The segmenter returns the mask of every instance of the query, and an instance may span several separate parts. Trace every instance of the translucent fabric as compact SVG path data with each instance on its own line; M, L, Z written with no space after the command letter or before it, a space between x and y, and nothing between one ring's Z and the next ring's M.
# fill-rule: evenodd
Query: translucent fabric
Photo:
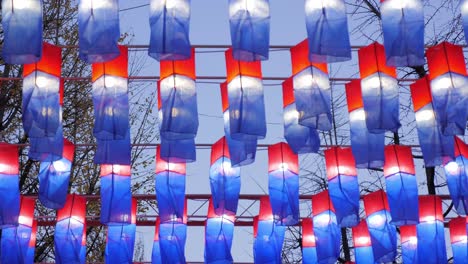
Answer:
M231 254L232 241L233 237L234 229L234 223L228 220L221 217L217 217L213 218L209 218L206 220L205 235L205 251L204 255L205 259L205 263L219 264L226 263L224 264L233 263L233 258Z
M328 210L317 215L313 216L313 227L316 243L317 263L324 264L335 263L340 255L341 232L337 222L337 220L335 215L332 211Z
M196 148L194 139L172 140L168 140L161 137L161 158L166 161L170 162L179 163L188 163L196 161Z
M94 158L94 163L99 164L110 164L131 165L131 152L130 131L128 130L126 135L124 139L120 140L102 140L96 139L97 143L96 152Z
M444 229L444 223L438 220L431 220L433 221L422 222L417 225L418 249L418 255L422 257L423 256L431 256L430 258L424 257L424 263L431 264L442 264L447 263L447 258Z
M115 173L110 173L110 174L101 176L100 181L101 189L100 193L101 201L101 209L100 220L102 224L108 225L131 224L132 195L131 192L131 179L130 175L119 175Z
M386 188L386 192L390 209L391 219L390 223L397 226L412 225L419 223L419 214L418 191L418 186L415 175L399 172L392 175L385 177Z
M164 171L162 172L156 173L156 198L158 205L160 221L163 223L169 221L178 221L182 222L184 216L185 200L185 188L186 180L184 175L170 171Z
M282 264L282 249L285 233L285 227L281 226L275 225L273 221L269 220L262 221L258 221L257 228L257 234L255 238L253 247L254 251L254 263L261 263Z
M162 264L161 255L160 245L159 240L154 240L153 243L151 259L151 263L154 264Z
M284 130L284 136L286 140L291 148L296 154L313 153L317 153L320 147L320 139L318 133L316 129L304 126L299 124L299 114L296 108L295 102L283 108Z
M20 200L19 183L19 179L18 174L10 174L0 173L0 201L2 201L0 204L0 228L4 229L2 228L17 226L20 209Z
M368 227L372 245L373 254L375 262L381 263L385 263L394 261L397 255L397 241L396 230L395 226L390 224L391 218L389 213L385 210L381 210L371 214L367 216L366 220Z
M105 251L105 263L112 263L129 264L133 263L134 246L135 242L136 224L129 224L127 225L114 225L108 226L107 237L107 241Z
M187 228L186 224L175 222L171 222L165 223L161 222L159 231L159 235L161 258L162 263L186 264L184 253L187 233Z
M65 264L81 264L80 255L82 238L84 230L84 224L74 219L74 218L69 217L57 222L55 229L54 237L55 253L55 259L56 263Z
M418 254L417 247L418 249L417 242L417 238L415 242L410 240L401 243L401 251L402 259L404 264L418 264Z
M317 261L317 257L316 248L314 247L303 247L302 250L302 263L305 264L314 264L318 263Z
M229 158L223 156L214 162L210 167L210 178L211 196L216 214L221 215L225 214L236 215L241 185L240 168L231 166L231 162Z
M61 209L65 204L67 196L69 184L72 162L71 162L65 158L52 162L41 162L40 165L38 177L39 183L39 193L38 197L42 205L48 208L53 209Z
M343 175L340 175L328 180L328 188L331 200L335 209L335 212L338 225L342 227L351 227L356 226L359 222L359 202L360 198L359 185L357 175L353 176Z
M231 163L232 167L235 167L247 165L253 163L255 160L257 145L257 138L254 136L250 137L246 137L242 140L237 140L232 138L230 134L230 130L229 111L225 111L223 115L224 119L224 128L225 134L229 148L230 157L231 159Z
M453 161L448 163L444 166L447 183L449 190L450 196L453 202L454 207L459 215L466 215L468 212L468 161L464 156L459 156Z
M375 261L374 262L372 246L368 246L366 247L355 247L355 262L361 264L374 264L379 263Z
M0 259L1 263L14 263L29 264L33 264L33 260L28 257L28 248L31 236L32 228L25 225L19 225L15 227L2 228L1 245L1 255Z
M299 221L299 175L285 168L276 170L268 172L269 181L268 183L269 191L270 202L274 219L276 225L284 225L288 226L297 224Z
M29 138L30 144L29 152L27 156L33 160L44 162L50 162L57 161L62 159L63 145L63 128L61 124L60 124L56 133L55 136L47 137Z

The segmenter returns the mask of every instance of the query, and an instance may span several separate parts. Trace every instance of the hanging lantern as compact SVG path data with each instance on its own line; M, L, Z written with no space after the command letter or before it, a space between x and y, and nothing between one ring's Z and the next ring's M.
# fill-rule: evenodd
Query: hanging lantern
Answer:
M96 139L97 143L96 150L94 158L94 164L110 164L131 165L131 152L130 131L130 127L124 139L108 140L104 140Z
M468 258L467 232L466 221L466 217L459 217L452 219L449 223L450 237L453 256L453 264L460 264L465 263Z
M417 248L418 240L417 236L416 225L408 225L404 226L399 226L400 231L401 245L401 253L403 261L403 263L408 264L415 264L419 263L418 260Z
M299 113L296 108L293 84L293 78L291 77L284 81L282 85L283 91L283 108L284 130L284 136L290 147L296 154L311 153L317 153L320 146L320 139L316 129L299 124Z
M416 125L418 132L418 136L421 149L426 167L432 167L441 165L453 159L454 147L454 140L452 136L444 136L438 124L437 123L436 114L432 101L432 97L430 92L429 79L426 77L417 81L410 86L411 95L415 114Z
M151 33L150 38L150 43L148 55L158 60L185 60L191 58L191 48L189 36L190 16L191 11L190 4L191 0L150 0L150 18L149 20Z
M30 242L32 235L35 200L21 196L21 206L17 224L17 226L13 226L2 229L1 244L1 250L2 254L0 256L1 263L34 263L32 262L27 262Z
M17 146L6 143L0 142L0 193L0 215L0 229L2 228L16 226L18 222L18 216L20 212L20 207L19 174L19 151Z
M428 63L430 84L433 106L436 113L437 120L444 135L464 135L468 116L468 97L466 93L466 87L468 84L468 80L464 56L462 46L455 45L447 42L443 42L428 49L426 53Z
M447 163L444 167L447 180L447 183L452 201L457 212L461 215L466 215L468 212L468 145L463 142L460 138L454 136L455 140L455 160Z
M231 39L233 50L233 55L236 60L245 61L251 61L268 60L269 53L270 33L270 13L269 0L229 0L229 16Z
M187 230L187 205L185 200L182 218L176 219L170 219L164 222L161 219L159 231L159 239L161 255L161 259L162 263L186 263L185 258L185 252L184 254L186 240Z
M101 201L101 209L100 220L102 224L109 225L118 225L129 224L131 221L132 204L131 181L131 166L111 164L107 165L101 165L100 176L100 181L101 189L100 193Z
M118 0L80 0L78 7L79 54L81 59L88 63L92 63L109 61L117 57L122 50L119 51L118 42L120 37L119 18L119 7Z
M379 190L372 193L365 195L363 199L365 209L367 225L369 230L374 258L376 262L390 262L394 261L397 253L397 243L396 230L395 226L390 224L391 218L389 211L389 207L386 194L383 190Z
M418 204L418 185L416 180L414 164L411 147L396 145L389 145L385 147L385 164L383 169L386 185L386 192L389 204L391 217L391 223L397 226L408 225L413 225L419 223Z
M342 0L306 0L305 3L306 25L308 36L308 43L310 52L308 57L310 61L327 63L346 61L351 59L351 48L350 44L347 19L345 2Z
M299 124L320 130L327 131L331 130L332 126L331 109L331 89L328 74L327 64L311 63L308 59L309 49L307 40L305 40L290 49L291 55L293 77L293 85L296 108L299 113Z
M381 133L386 131L397 132L401 125L399 121L399 98L398 94L399 88L396 78L396 69L386 65L385 48L380 44L376 42L364 48L360 48L358 52L359 60L359 66L361 81L363 107L366 115L365 119L367 128L371 133Z
M2 26L4 34L2 52L2 57L7 64L25 64L37 62L41 59L42 53L43 16L42 9L43 5L42 0L1 0L2 12Z
M86 199L82 196L72 194L67 196L66 202L63 208L57 211L57 222L55 228L54 238L55 252L55 259L57 263L80 263L80 253L81 249L83 232L85 232L84 227L86 219Z
M317 259L316 244L313 226L313 222L311 218L304 218L301 223L302 229L302 263L305 264L314 264L318 263Z
M367 224L365 220L361 220L360 223L352 228L352 233L355 252L355 262L358 264L372 264L376 263L374 260L371 238Z
M353 80L345 85L349 117L350 132L351 136L350 138L351 142L352 152L355 159L357 168L381 168L384 164L384 157L385 135L384 133L371 133L366 125L367 113L365 112L362 99L361 84L361 80Z
M208 212L207 219L205 223L205 263L232 263L233 259L231 251L234 229L235 215L219 214L215 213L214 203L212 199L210 199Z
M160 222L159 217L157 217L155 222L155 233L153 243L152 253L151 262L153 264L162 264L160 247L159 238L159 234Z
M316 246L317 257L318 263L332 263L336 262L340 255L341 232L336 220L335 210L331 201L328 190L326 190L312 196L312 204L313 224Z
M254 252L254 263L281 263L281 255L285 232L285 226L276 225L274 219L270 203L268 196L262 196L260 199L260 206L259 215L254 217L254 244L253 248Z
M299 170L298 157L286 143L281 142L268 147L268 156L269 196L275 223L279 225L294 225L298 223L299 219Z
M25 261L25 263L29 264L33 264L34 262L35 252L37 233L37 221L35 220L33 220L33 226L32 224L31 234L27 251L27 255Z
M424 20L423 5L420 0L380 0L381 4L380 10L382 22L382 28L387 61L388 66L419 66L425 64L424 53Z
M328 189L330 193L330 197L336 212L337 223L342 227L351 227L357 225L359 222L359 199L360 201L359 185L357 176L357 172L355 168L355 163L351 148L332 147L324 151L326 166L328 181Z
M424 258L424 262L428 264L434 264L447 263L447 257L445 243L444 224L444 220L442 212L442 200L437 196L433 195L419 196L419 212L420 222L417 226L418 248L418 256L432 256L429 258Z
M137 202L135 198L132 198L131 219L131 224L109 225L107 231L107 241L105 251L105 263L133 263L134 246L135 242L136 226L136 222Z
M80 253L80 264L85 264L86 262L87 247L86 243L87 233L87 227L85 222L83 230L81 246Z
M61 209L65 204L67 196L69 184L71 169L74 157L75 145L66 139L63 139L63 150L62 159L51 162L41 162L38 176L39 184L39 193L38 197L41 203L46 207L52 209Z

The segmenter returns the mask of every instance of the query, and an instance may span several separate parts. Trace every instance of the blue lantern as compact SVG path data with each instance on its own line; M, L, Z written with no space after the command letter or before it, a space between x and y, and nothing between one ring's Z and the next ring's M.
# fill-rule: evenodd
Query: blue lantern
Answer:
M33 224L32 228L31 235L28 247L27 254L25 261L26 264L32 264L34 263L35 251L36 244L37 230L37 221L35 220L33 220Z
M169 221L170 222L161 223L159 233L161 256L162 263L169 263L186 264L184 251L186 240L187 226L185 222Z
M302 219L301 225L302 227L302 263L305 264L314 264L318 263L317 259L316 244L314 232L313 227L313 222L311 218Z
M466 215L468 212L468 145L463 142L459 137L455 137L455 161L448 162L444 167L447 180L447 184L449 189L450 195L453 202L455 208L460 215Z
M159 240L159 236L160 222L159 217L158 217L155 222L155 232L154 237L152 250L151 263L154 264L162 264L161 255L160 245Z
M100 190L101 198L101 213L100 217L101 223L107 225L130 224L131 220L132 205L131 182L131 167L126 165L119 165L115 164L113 165L101 165L100 177L101 191Z
M468 258L467 230L466 225L466 221L467 221L465 217L459 217L452 219L449 223L450 237L453 256L453 264L460 264L465 263Z
M128 131L124 139L108 140L101 140L97 139L97 145L95 154L94 159L94 164L110 164L131 165L131 149L130 132L129 128Z
M205 263L232 263L233 259L231 253L232 242L233 238L234 228L235 215L219 214L215 212L214 204L213 200L210 200L209 208L205 228Z
M0 204L0 228L17 226L19 213L20 213L20 207L19 174L19 151L17 146L6 143L0 142L0 200L2 201Z
M29 137L30 145L29 151L28 153L28 157L33 160L44 162L48 163L61 160L63 157L64 143L63 132L63 128L61 123L56 132L55 136L47 137Z
M403 261L404 264L418 264L418 241L417 234L416 225L409 225L405 226L400 226L401 249L401 253Z
M352 232L354 247L355 262L358 264L375 264L372 245L371 238L367 224L365 220L361 220L360 223L352 228Z

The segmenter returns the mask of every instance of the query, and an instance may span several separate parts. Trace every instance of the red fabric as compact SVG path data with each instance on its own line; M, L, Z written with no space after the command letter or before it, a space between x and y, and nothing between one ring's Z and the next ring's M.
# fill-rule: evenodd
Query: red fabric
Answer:
M221 95L222 103L222 108L223 114L229 108L228 91L227 86L227 82L224 82L220 84Z
M158 109L159 111L162 107L162 103L160 89L160 80L158 80L157 83L157 95Z
M443 217L442 208L442 202L440 198L438 196L434 195L426 195L424 196L419 196L419 212L420 222L430 222L435 220L444 221Z
M19 174L19 156L18 147L15 145L2 142L0 142L0 174L10 174L15 175Z
M137 199L133 197L132 196L132 200L131 217L131 224L136 224L137 208Z
M430 103L432 103L432 97L430 89L430 85L429 80L427 76L423 77L425 78L422 78L410 85L410 88L411 96L413 104L414 112L416 112L422 108L423 107Z
M83 229L82 240L81 244L82 246L86 246L87 232L87 225L85 221Z
M164 171L169 171L184 175L186 174L186 164L184 163L171 163L164 160L160 158L160 149L158 146L157 150L156 159L156 168L155 173L166 172Z
M315 247L316 245L315 238L313 230L313 222L311 218L306 218L302 220L302 246L305 247Z
M354 247L367 247L371 246L371 241L370 236L367 225L366 220L361 220L359 224L356 226L352 228L352 232Z
M159 234L160 222L160 218L158 217L157 216L155 224L155 228L154 241L159 241Z
M455 157L464 156L462 157L468 158L468 146L463 140L456 136L455 137Z
M269 221L273 220L272 210L269 198L269 196L265 195L260 197L260 206L258 220L261 221Z
M38 221L34 220L33 221L31 233L31 235L29 243L29 247L35 247L36 243L37 235L37 222Z
M219 158L223 157L230 158L229 150L227 142L225 137L223 137L211 146L211 165L213 165Z
M295 75L305 69L312 66L319 69L325 73L328 73L327 64L325 63L318 63L310 62L309 59L309 50L308 39L306 39L291 48L290 48L292 67L292 74Z
M368 216L374 213L382 210L386 210L389 211L389 207L387 197L384 191L383 190L379 190L372 193L365 195L363 199L366 215L367 216Z
M61 65L62 59L61 48L57 46L44 42L43 45L42 57L38 62L30 64L25 64L23 70L23 77L27 76L35 71L40 71L61 78Z
M261 66L261 62L259 61L248 62L235 60L232 54L232 48L229 48L225 53L226 64L227 76L227 84L236 77L240 75L253 77L261 79L262 77Z
M396 67L391 67L386 65L386 58L384 46L378 42L374 42L368 46L358 49L359 67L361 80L375 73L379 72L384 73L392 77L396 78Z
M209 203L208 211L207 216L208 220L210 218L222 218L230 221L234 223L235 221L235 215L230 214L218 215L215 212L213 203L212 198L210 198Z
M253 235L254 239L257 237L258 227L259 216L255 216L253 219Z
M288 170L298 175L298 156L292 150L288 144L283 142L275 144L268 147L268 172L274 171L283 168L283 165L287 165L287 170Z
M428 65L429 71L429 75L430 81L437 77L441 75L449 72L456 73L463 75L467 75L466 67L465 62L462 46L452 44L448 42L443 42L426 50L426 54Z
M60 106L63 106L64 100L64 79L62 78L60 78L59 96L59 102Z
M451 220L450 219L449 225L451 244L463 241L466 241L467 237L466 217L458 217Z
M75 145L71 142L68 140L64 138L63 159L64 158L72 162L73 162L74 157Z
M78 221L82 223L85 223L86 215L86 199L83 197L79 195L75 194L68 194L67 197L66 202L63 208L57 211L57 221L59 221L63 220L67 218L73 218Z
M160 81L174 74L186 76L194 80L196 79L195 62L195 50L193 47L191 50L191 58L184 60L160 60Z
M326 163L327 177L329 180L334 178L339 175L357 176L357 171L355 165L355 161L352 152L351 148L332 147L324 151L325 161Z
M283 107L285 107L295 102L294 91L293 83L293 79L292 77L288 77L282 84L283 98Z
M33 226L34 214L35 205L35 201L34 199L23 196L21 196L20 205L20 212L18 220L18 223L26 226L31 227Z
M128 78L128 47L119 45L120 55L116 58L110 61L102 63L96 63L92 64L92 80L93 82L102 76L105 75L115 76L124 78Z
M404 243L412 239L412 238L416 238L417 240L417 230L416 225L408 225L406 226L400 226L400 231L401 243Z
M129 165L108 164L103 164L99 167L101 167L100 174L101 178L103 176L111 175L109 174L114 174L122 176L131 176L131 166Z
M351 112L355 110L363 107L362 93L361 86L361 80L359 79L357 80L353 80L350 82L345 84L346 96L348 108L348 112Z
M385 177L392 175L396 173L401 172L410 174L415 175L414 161L412 155L411 147L398 145L387 145L385 148L385 163L383 168Z
M319 214L329 210L333 212L335 212L335 210L333 204L330 199L329 192L328 190L325 190L321 192L312 196L312 212L313 216L315 216Z

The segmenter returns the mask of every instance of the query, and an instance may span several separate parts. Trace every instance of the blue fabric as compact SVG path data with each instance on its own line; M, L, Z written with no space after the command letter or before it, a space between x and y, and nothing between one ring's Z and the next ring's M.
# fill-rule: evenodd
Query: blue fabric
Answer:
M233 56L236 60L247 61L267 60L269 55L270 29L269 0L229 0L229 16L231 40L233 51Z
M24 225L19 225L16 227L11 227L2 229L0 262L5 264L10 263L30 264L34 263L28 258L28 248L31 235L32 228Z
M395 173L395 174L385 177L386 187L386 192L390 209L391 219L390 223L397 226L408 225L414 225L419 223L419 214L418 191L418 184L414 175L403 173Z
M220 218L208 218L206 223L205 234L205 251L204 255L205 259L205 263L216 264L226 264L233 263L233 258L231 254L232 241L233 237L234 229L234 224L228 220L224 220Z
M401 244L401 251L402 259L404 264L418 264L418 258L417 243L412 243L409 241L406 242Z
M61 209L65 204L68 191L71 169L72 163L68 160L64 158L54 162L41 162L38 176L39 184L39 192L38 197L41 203L46 207L52 209Z
M18 5L24 6L22 7L16 7L12 6L13 1L2 1L2 26L4 35L2 51L2 58L9 64L29 64L39 61L42 55L42 38L43 30L42 7L42 0L35 0L33 1L24 1Z
M445 172L450 195L452 200L454 204L454 207L459 215L466 215L468 212L468 161L464 156L459 156L455 158L455 163L451 163L445 166ZM451 168L451 167L456 165L456 168Z
M81 59L88 63L103 62L111 60L117 57L120 53L117 43L120 37L119 18L119 9L118 0L111 0L101 1L103 0L85 1L81 0L79 5L78 20L79 44L79 55Z
M106 225L125 224L131 224L132 195L131 192L131 177L115 174L110 174L105 176L100 176L100 185L101 209L100 222Z
M196 148L194 139L174 140L168 140L161 137L161 150L160 154L162 159L169 162L180 163L188 163L196 161Z
M82 238L84 230L84 225L74 219L67 218L60 221L56 224L54 236L55 254L55 259L56 263L71 264L69 263L77 264L81 264L80 254L81 248Z
M176 218L178 221L182 221L184 215L185 201L185 186L186 182L185 175L180 174L169 171L165 171L163 172L157 173L155 177L156 197L157 202L159 211L159 215L161 223L168 221L174 221Z
M129 224L127 225L116 225L108 226L107 241L105 252L105 263L112 264L116 263L121 264L133 264L133 254L135 241L136 225L134 224Z
M453 263L454 264L464 264L467 262L468 258L468 246L466 242L459 242L457 243L452 243Z
M33 247L28 247L27 253L24 264L32 264L34 263L35 251L35 246ZM83 262L82 264L84 264Z
M254 241L254 263L271 264L281 264L282 254L282 249L285 233L285 227L275 225L273 221L258 221L257 231L257 235Z
M391 262L395 260L397 253L397 241L396 230L395 226L389 223L391 219L390 214L386 210L382 210L368 215L366 220L368 227L372 245L373 254L375 262Z
M306 19L306 26L308 35L309 47L309 60L313 62L321 62L319 63L347 61L351 59L351 48L350 44L347 19L345 3L343 0L338 0L333 2L332 6L323 6L320 8L315 7L316 4L310 2L317 2L317 0L307 0L305 5Z
M421 256L420 263L429 264L442 264L447 263L447 258L445 240L444 227L444 223L437 220L430 222L422 222L417 225L418 249L418 255ZM423 258L423 256L431 256L430 258L426 257Z
M359 185L357 176L340 175L328 180L328 186L330 198L332 202L335 209L336 218L339 226L344 227L352 227L357 225L360 221L359 214L359 202L360 198Z
M268 173L269 179L269 196L273 215L276 224L289 226L297 224L299 221L299 177L297 174L285 169L286 170L279 169Z
M19 183L19 179L18 175L12 175L0 173L0 201L2 201L0 204L0 228L16 226L18 222L18 218L20 210L20 200Z
M153 264L163 264L161 258L161 252L160 247L159 240L155 240L153 243L152 251L151 262Z
M423 6L420 0L412 0L410 4L401 9L399 0L386 0L382 4L380 9L381 13L383 37L384 37L384 45L386 53L387 63L390 66L416 66L425 64L424 53L424 21Z
M355 247L355 263L358 264L370 264L379 263L375 261L374 261L372 249L371 245L367 247Z
M161 223L159 233L161 256L162 263L185 264L185 256L184 252L186 240L187 227L185 224L172 222L170 223Z
M229 214L236 215L239 197L241 185L240 168L231 167L231 163L229 158L223 156L210 166L210 184L214 209L217 215Z
M30 144L29 152L28 153L28 157L33 160L44 162L49 162L56 161L62 159L63 147L63 129L62 125L60 125L55 136L49 137L29 138Z
M253 163L255 160L257 145L257 137L253 136L249 137L245 136L243 140L236 140L232 138L230 134L230 130L229 111L225 111L223 115L224 119L224 127L225 135L229 149L230 156L231 160L231 165L234 167L244 166Z
M96 140L97 144L96 151L94 158L94 164L110 164L131 165L131 150L130 133L129 129L124 139L120 140Z
M383 73L377 72L361 80L362 93L362 97L364 108L366 115L366 126L370 133L382 133L386 131L397 132L399 127L401 126L399 119L399 87L396 79Z
M191 46L189 37L190 15L190 0L179 0L172 6L167 7L164 1L150 1L150 16L149 20L151 33L148 55L158 60L182 60L190 58L191 54Z
M320 147L320 139L318 133L316 129L304 126L299 124L298 113L294 102L284 108L283 116L284 118L284 136L286 140L291 148L296 154L313 153L317 153Z
M341 232L337 222L336 216L333 212L328 210L321 213L313 217L313 229L316 242L316 250L318 263L322 264L335 263L340 255Z
M86 262L87 247L86 245L82 245L80 251L80 264L85 264ZM84 232L86 232L85 230Z
M317 260L316 248L314 247L303 247L302 250L302 263L305 264L314 264L318 263Z

